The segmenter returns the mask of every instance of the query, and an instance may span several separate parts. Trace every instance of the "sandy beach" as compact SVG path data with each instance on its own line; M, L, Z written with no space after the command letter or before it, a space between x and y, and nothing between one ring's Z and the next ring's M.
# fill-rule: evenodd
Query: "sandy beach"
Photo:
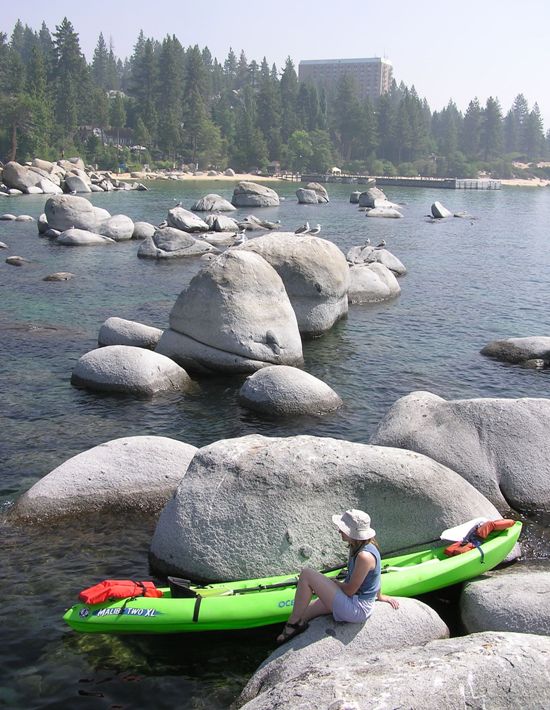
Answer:
M233 176L229 176L222 174L212 176L205 173L198 175L178 172L168 173L162 173L136 172L134 173L123 173L116 175L113 172L113 177L122 180L141 180L158 179L180 181L204 181L235 182L243 181L264 182L275 182L280 181L280 178L269 176L261 176L248 173L238 173Z
M500 181L503 186L515 186L542 187L546 187L550 185L550 180L546 179L534 178L529 179L504 179Z

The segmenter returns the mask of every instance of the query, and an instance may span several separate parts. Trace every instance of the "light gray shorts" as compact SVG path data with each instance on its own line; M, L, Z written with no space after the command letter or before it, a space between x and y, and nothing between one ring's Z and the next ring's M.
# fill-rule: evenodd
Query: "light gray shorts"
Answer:
M340 588L334 598L333 607L333 617L335 621L341 622L360 623L366 621L373 611L375 600L360 600L357 594L352 597L347 596Z

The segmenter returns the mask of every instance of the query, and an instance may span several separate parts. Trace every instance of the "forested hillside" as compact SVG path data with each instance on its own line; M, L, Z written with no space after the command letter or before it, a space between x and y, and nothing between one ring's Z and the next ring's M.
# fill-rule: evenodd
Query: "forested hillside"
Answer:
M174 34L158 41L139 33L131 58L120 59L101 33L90 64L82 53L77 33L67 17L51 32L44 23L38 31L17 22L10 36L0 32L0 159L26 161L36 156L48 159L77 154L107 170L122 165L137 169L144 164L162 168L187 164L207 167L266 170L268 164L277 161L283 170L324 172L333 165L356 173L474 177L481 171L496 177L510 177L518 171L511 162L532 163L528 171L537 175L549 170L533 164L550 157L550 130L546 136L537 103L530 107L521 93L506 113L493 96L483 105L474 97L463 114L452 101L441 111L432 111L426 100L417 95L416 88L394 83L390 92L376 102L356 100L351 79L343 78L332 96L298 81L294 63L289 57L282 68L269 64L265 57L259 62L231 51L221 63L207 48L183 47Z

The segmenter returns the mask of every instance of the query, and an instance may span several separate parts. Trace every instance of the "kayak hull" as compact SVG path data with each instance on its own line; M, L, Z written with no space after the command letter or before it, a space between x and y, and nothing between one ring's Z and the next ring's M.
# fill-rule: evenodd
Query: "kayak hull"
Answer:
M160 598L141 597L111 601L93 605L76 604L66 612L63 618L70 627L81 633L109 633L156 634L247 629L285 622L292 610L297 576L281 575L274 577L215 584L194 588L200 596L196 598L172 598L169 588L162 589L164 596ZM443 546L409 554L383 559L382 590L385 594L407 597L416 596L477 577L502 562L511 551L518 540L522 525L518 521L512 527L492 535L482 544L483 560L478 548L453 558L443 555ZM328 577L338 576L340 569L327 573ZM276 588L256 589L277 584Z

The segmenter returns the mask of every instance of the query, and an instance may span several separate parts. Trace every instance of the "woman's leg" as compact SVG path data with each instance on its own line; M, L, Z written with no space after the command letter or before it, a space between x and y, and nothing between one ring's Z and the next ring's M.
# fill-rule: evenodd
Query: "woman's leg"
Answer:
M301 571L298 583L294 601L293 611L289 619L289 623L295 623L299 621L307 620L316 616L331 613L334 599L340 587L331 579L310 568L306 568ZM322 604L325 611L320 611L321 607L315 602L316 606L311 610L317 612L313 614L308 614L311 598L315 593Z

